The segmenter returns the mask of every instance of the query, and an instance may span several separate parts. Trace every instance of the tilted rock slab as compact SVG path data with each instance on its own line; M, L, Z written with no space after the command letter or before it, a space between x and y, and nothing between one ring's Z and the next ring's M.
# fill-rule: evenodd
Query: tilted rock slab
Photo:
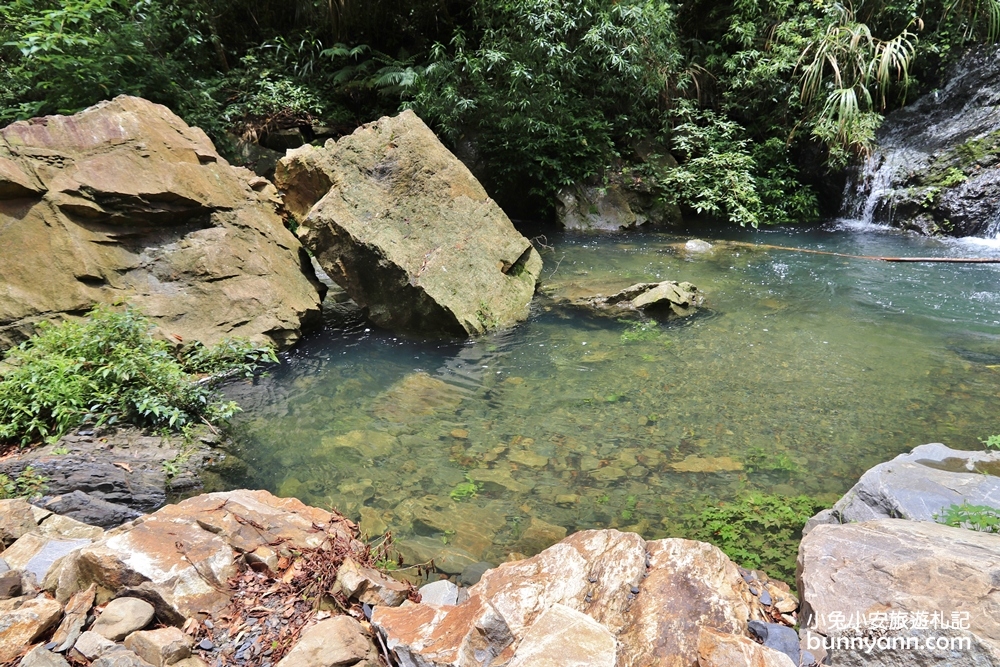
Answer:
M590 662L569 651L564 664L618 667L696 667L705 646L699 635L704 627L734 637L746 637L750 592L735 565L715 546L679 538L645 542L638 534L606 530L577 532L534 557L488 570L479 583L469 589L469 599L456 606L414 605L395 608L376 607L371 621L405 667L496 667L535 664L561 664L552 657L555 648L543 638L555 631L553 618L569 624L576 613L590 620L580 624L580 640L592 647ZM569 647L577 640L571 632L560 632L561 644ZM781 666L783 655L760 646L760 650Z
M869 620L872 613L903 614L908 627L874 633L894 637L912 637L921 642L922 650L874 650L870 653L861 647L830 650L831 663L840 667L920 667L924 665L946 665L956 667L1000 664L1000 536L932 523L892 519L885 519L844 525L818 525L801 541L798 560L798 589L802 598L803 648L811 651L822 644L824 637L852 636L853 632L843 628L862 617ZM968 629L913 628L914 614L923 614L927 623L939 611L950 625L952 612L966 615ZM928 649L922 645L928 637L968 637L970 646L961 650Z
M342 540L355 547L353 525L338 515L305 505L296 499L278 498L265 491L239 490L201 495L164 508L150 515L109 532L104 538L69 555L51 571L43 586L62 601L92 584L111 597L129 596L144 599L153 605L160 620L180 625L185 619L215 614L225 608L231 597L227 581L238 572L236 557L265 546L280 544L287 549L319 548L328 538Z
M465 336L510 326L526 318L543 260L464 165L443 146L436 136L411 110L394 117L385 117L321 148L305 146L289 152L278 164L275 178L288 210L303 223L299 234L324 269L363 308L374 323L398 331Z
M138 98L122 96L69 116L50 116L14 123L0 130L0 349L12 346L32 334L39 322L84 314L96 304L126 301L153 319L161 335L176 342L214 343L227 337L241 336L286 346L296 342L304 325L318 320L322 286L314 277L307 255L276 213L277 193L267 181L224 162L202 130L190 127L165 107Z

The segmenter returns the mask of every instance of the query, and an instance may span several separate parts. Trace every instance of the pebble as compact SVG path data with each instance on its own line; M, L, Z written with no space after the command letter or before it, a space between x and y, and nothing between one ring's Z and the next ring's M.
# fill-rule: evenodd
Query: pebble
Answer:
M772 604L772 599L769 593L765 590L763 590L760 595L760 599L761 603L768 606Z
M198 648L202 650L209 651L213 650L215 647L212 641L206 638L199 641Z
M639 587L635 585L631 587L631 593L635 595L637 595L640 591Z

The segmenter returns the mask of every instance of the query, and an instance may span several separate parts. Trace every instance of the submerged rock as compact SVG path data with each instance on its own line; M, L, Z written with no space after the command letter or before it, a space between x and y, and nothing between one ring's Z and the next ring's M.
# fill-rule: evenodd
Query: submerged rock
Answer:
M696 286L688 282L663 281L658 283L637 283L608 296L594 293L590 287L574 285L557 285L548 290L548 296L558 305L565 305L588 310L595 314L616 317L626 314L639 312L655 316L688 316L694 314L703 302L703 296Z
M301 237L324 269L359 304L374 323L394 330L465 337L508 326L525 319L542 265L541 258L463 164L443 146L430 129L411 110L394 117L385 117L319 149L308 145L290 152L279 163L275 177L289 211L301 221Z
M13 123L0 130L0 327L0 350L32 335L38 322L80 315L98 303L128 302L150 317L161 336L177 343L199 341L210 344L236 335L288 347L300 337L302 328L319 319L322 286L313 275L306 253L276 213L277 193L267 181L224 162L202 130L190 127L166 108L139 98L121 96L70 116L51 116Z

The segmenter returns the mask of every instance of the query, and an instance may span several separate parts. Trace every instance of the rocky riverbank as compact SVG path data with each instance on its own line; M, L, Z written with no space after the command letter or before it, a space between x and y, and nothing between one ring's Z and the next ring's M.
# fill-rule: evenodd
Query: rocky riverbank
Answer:
M28 667L76 664L111 666L214 665L469 667L506 665L787 667L821 662L833 665L992 665L1000 658L995 579L1000 569L1000 536L934 522L960 503L1000 508L1000 453L964 452L934 444L921 447L870 470L842 500L808 524L800 549L798 583L801 605L787 585L738 566L712 545L683 539L643 540L639 535L611 530L580 531L537 554L486 571L466 588L444 579L414 589L411 582L424 580L416 570L399 568L388 539L363 543L357 526L343 516L259 491L234 491L199 495L107 530L16 500L0 501L0 538L4 542L0 579L0 663ZM917 648L892 650L893 641L909 641Z

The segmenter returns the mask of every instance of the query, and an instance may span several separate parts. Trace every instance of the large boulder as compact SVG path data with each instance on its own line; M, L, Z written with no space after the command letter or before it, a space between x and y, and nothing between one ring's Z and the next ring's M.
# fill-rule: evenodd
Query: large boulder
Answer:
M176 342L200 341L209 345L227 337L239 336L286 346L296 342L304 325L318 320L322 286L314 277L307 255L277 214L278 194L267 181L224 162L202 130L190 127L165 107L138 98L122 96L69 116L50 116L11 124L0 132L0 350L33 334L38 322L82 314L97 304L127 301L153 319L161 335Z
M460 336L478 334L525 320L542 264L541 258L463 164L445 148L430 129L411 110L358 128L354 133L320 148L305 146L289 152L278 164L275 177L289 212L302 222L300 236L324 269L363 308L374 323L394 330Z
M851 523L887 518L897 518L918 521L934 521L951 506L966 503L979 506L984 505L1000 509L1000 456L1000 452L968 451L954 450L938 442L919 446L886 462L869 469L851 489L829 510L822 512L811 520L808 529L819 523Z
M678 538L646 542L639 535L611 530L580 531L531 558L507 564L486 572L478 583L470 588L468 599L454 606L422 604L394 608L376 607L371 621L400 661L406 667L508 665L602 665L622 667L697 667L705 654L719 654L701 635L706 628L749 645L740 649L747 660L729 662L734 667L753 664L790 665L791 660L774 650L753 644L747 633L751 592L735 565L719 550L707 544ZM753 661L765 655L771 662Z
M1000 536L931 523L891 518L859 523L817 526L801 541L798 565L798 589L802 596L803 648L816 652L826 649L832 664L842 667L917 667L946 664L952 667L1000 664L1000 586ZM908 650L893 642L913 642ZM871 650L869 642L879 642Z

